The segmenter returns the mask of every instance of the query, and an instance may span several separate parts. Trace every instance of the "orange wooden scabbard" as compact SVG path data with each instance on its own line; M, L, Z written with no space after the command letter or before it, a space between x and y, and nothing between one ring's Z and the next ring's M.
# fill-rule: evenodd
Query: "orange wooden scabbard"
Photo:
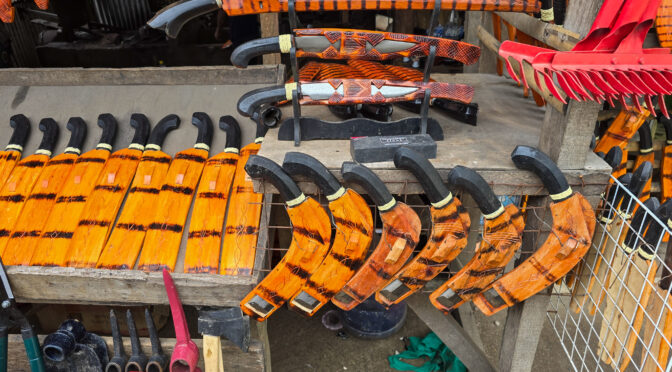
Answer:
M138 269L146 271L159 271L165 269L174 270L187 216L192 203L193 197L208 156L208 150L193 148L176 154L171 164L160 192L155 214L147 227L147 232L138 263Z
M352 277L358 269L362 266L372 240L373 230L373 221L371 211L363 198L351 189L347 189L344 195L330 202L329 206L335 227L335 233L332 246L329 253L295 296L288 303L289 307L305 315L312 316L334 296Z
M333 297L332 301L335 305L344 310L349 310L364 301L384 285L406 262L411 255L417 244L419 239L421 224L419 217L410 207L399 201L392 209L379 213L383 224L383 231L377 246L362 266L342 290Z
M504 212L492 219L486 219L484 223L482 240L475 251L475 256L457 273L437 289L430 296L430 300L435 307L444 312L448 312L457 308L465 302L470 300L487 288L503 271L505 266L513 257L521 244L521 237L524 226L522 214L515 205L507 205Z
M15 150L6 150L0 152L0 187L2 187L5 183L9 177L12 171L21 158L22 152Z
M246 174L244 167L250 156L258 153L263 138L259 138L254 142L243 147L237 164L230 196L225 228L220 269L220 274L227 275L251 275L254 267L263 198L263 194L254 192L252 182Z
M416 69L402 66L392 65L385 65L384 67L389 71L402 80L418 81L422 81L424 78L424 73ZM431 78L430 81L434 81Z
M329 216L321 205L315 200L310 197L295 207L286 207L292 226L292 243L282 259L270 273L241 301L241 309L251 317L259 321L263 321L299 291L310 275L321 263L329 251L331 235L331 224Z
M208 273L215 274L219 273L219 267L223 228L229 195L234 178L239 156L238 149L234 152L224 152L212 157L206 162L196 194L195 200L190 222L184 265L184 272L189 273Z
M358 71L360 74L369 79L390 80L390 81L401 80L405 80L399 78L396 74L390 71L382 64L378 62L361 60L348 60L347 63L348 65Z
M143 244L147 228L152 221L156 211L160 190L164 182L171 160L171 156L159 150L144 150L132 183L129 189L127 198L120 215L97 263L97 268L118 269L133 269Z
M315 76L315 80L335 79L342 78L346 78L361 79L366 77L360 70L348 65L339 64L335 63L320 63L320 68L319 73Z
M512 306L525 300L551 285L561 278L577 265L590 247L593 234L595 229L596 219L594 211L587 200L580 194L575 194L570 198L560 202L551 204L550 208L553 220L552 230L544 243L534 254L494 283L482 293L477 295L473 300L474 304L485 314L489 316L507 307Z
M622 110L612 122L605 133L600 138L596 145L594 152L602 152L606 155L613 146L618 146L625 150L628 142L633 136L649 115L647 110L645 114L632 110ZM624 158L627 159L627 157L624 152Z
M664 202L672 197L672 145L668 144L663 148L661 160L660 165L660 172L661 194L661 203Z
M376 300L387 307L400 302L423 287L428 282L439 274L453 260L457 257L467 244L470 225L470 220L466 210L457 198L453 198L452 202L440 209L433 207L429 208L432 221L431 230L427 245L406 265L376 293Z
M130 184L134 177L136 169L141 159L140 150L126 148L111 154L102 171L98 181L87 201L72 238L66 263L68 267L85 267L90 268L95 267Z

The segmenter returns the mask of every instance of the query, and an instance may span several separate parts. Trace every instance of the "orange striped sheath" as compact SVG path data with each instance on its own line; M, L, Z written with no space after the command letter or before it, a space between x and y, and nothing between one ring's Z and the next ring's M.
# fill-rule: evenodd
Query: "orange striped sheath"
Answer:
M402 147L395 153L394 160L396 167L410 171L421 184L430 202L431 230L427 243L423 249L376 293L376 301L388 307L398 303L419 290L428 282L442 272L451 261L455 259L466 246L470 224L468 212L452 194L442 181L437 171L423 155L411 149Z
M316 183L329 202L329 208L335 228L331 249L318 268L314 270L300 290L287 302L290 308L306 316L312 316L334 296L348 282L363 263L372 240L373 232L373 223L371 211L365 200L353 190L343 188L333 174L321 163L316 159L306 154L295 152L288 152L285 157L283 164L283 169L292 176L303 176Z
M72 117L68 122L66 127L71 133L70 140L63 153L53 157L46 163L29 196L25 202L21 214L16 222L6 247L2 255L3 263L7 265L28 265L36 248L44 226L52 209L56 202L57 196L69 175L81 150L87 131L86 123L80 117Z
M655 20L655 25L658 38L660 45L665 48L672 48L672 0L662 0L659 7L657 12L657 16Z
M627 146L627 142L632 138L639 128L649 116L649 112L645 110L641 113L634 110L622 110L613 121L604 134L599 139L594 150L595 153L602 152L606 154L612 147L617 146L621 147L623 150Z
M169 132L179 127L180 119L175 115L168 115L159 121L152 131L143 152L123 207L115 225L96 265L97 268L103 268L121 270L133 269L143 244L147 227L152 221L158 200L161 187L171 162L171 156L160 150L166 137Z
M331 240L331 226L330 219L323 207L315 199L305 196L286 172L278 165L269 159L256 155L250 157L245 166L245 170L250 177L270 182L279 192L286 205L286 209L292 225L292 241L288 250L282 259L271 271L240 303L242 311L258 321L264 321L276 310L291 298L302 286L326 256L329 250Z
M348 60L347 62L349 66L360 72L365 77L370 79L391 80L391 81L400 80L398 76L390 71L382 64L377 62L361 60Z
M10 125L14 130L9 142L4 151L0 151L0 187L2 187L10 175L15 166L20 160L26 142L30 133L30 122L24 115L20 114L10 117Z
M27 200L45 165L50 158L59 134L59 128L56 122L50 118L45 118L40 121L39 128L43 133L43 138L38 148L35 153L18 162L4 185L0 191L0 257L3 254L12 232Z
M653 143L651 130L649 122L644 122L638 131L640 136L639 147L639 151L633 169L637 169L642 163L647 161L653 164L654 160ZM650 194L652 179L649 179L644 188L640 197L641 202L646 201L650 196Z
M384 65L385 68L392 73L402 80L417 81L422 81L424 78L424 73L416 69L402 66L390 65Z
M524 226L522 214L514 205L503 206L483 178L474 171L466 167L458 166L449 173L448 184L455 187L459 187L470 193L485 216L482 239L475 251L474 257L459 271L430 295L430 300L436 308L446 313L455 309L471 299L484 290L503 272L506 265L513 257L521 244L521 238Z
M83 154L78 157L60 192L45 224L36 249L31 259L31 266L64 266L72 236L79 222L79 218L86 204L87 199L92 192L110 154L116 131L116 120L108 114L101 114L96 124L102 128L100 140L96 148Z
M218 274L224 222L230 191L239 157L240 141L240 131L238 123L232 116L224 116L220 118L219 126L226 134L226 144L223 152L212 157L206 162L196 194L195 200L190 222L184 266L184 272L189 273L205 273Z
M359 79L366 78L366 76L358 70L348 65L339 64L335 63L320 63L320 70L315 79L316 80L332 79L343 78L352 78Z
M212 121L206 113L197 112L192 115L192 124L198 128L198 133L195 145L190 149L181 151L176 154L165 177L156 206L156 211L151 221L147 227L147 231L138 263L138 268L145 271L174 270L187 216L192 203L193 197L206 161L212 141L213 131Z
M666 135L666 141L662 151L660 167L661 200L663 203L672 197L672 120L661 117L659 120L664 124Z
M0 20L4 23L12 23L14 19L15 15L15 9L12 5L12 4L11 0L0 0Z
M355 163L347 162L342 165L342 175L347 182L356 183L363 187L377 206L383 226L381 236L377 246L354 276L348 282L332 299L332 303L344 310L350 310L371 296L396 274L407 261L418 243L421 225L418 215L407 205L398 201L390 194L382 180L366 167Z

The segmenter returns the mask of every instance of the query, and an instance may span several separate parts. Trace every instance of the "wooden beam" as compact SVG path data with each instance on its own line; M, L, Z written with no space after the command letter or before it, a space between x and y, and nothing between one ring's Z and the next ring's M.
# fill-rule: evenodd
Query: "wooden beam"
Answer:
M571 31L564 27L544 22L539 19L523 13L497 12L498 15L505 21L509 23L522 32L544 43L557 50L563 51L567 51L573 48L580 38L579 34Z
M261 37L263 38L277 36L279 35L279 13L264 13L259 15L261 27ZM275 53L273 54L264 54L262 58L263 58L263 65L277 65L281 63L281 53Z

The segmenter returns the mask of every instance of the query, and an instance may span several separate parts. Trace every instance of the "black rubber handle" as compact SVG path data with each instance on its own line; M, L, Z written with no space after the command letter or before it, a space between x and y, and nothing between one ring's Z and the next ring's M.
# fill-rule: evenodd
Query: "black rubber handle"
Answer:
M649 152L653 149L653 145L651 129L649 121L645 121L640 127L638 131L640 138L639 142L640 152L645 149L645 154Z
M22 114L18 114L10 117L10 125L14 130L8 144L12 145L16 145L24 147L30 134L30 122L28 118Z
M133 144L145 145L147 141L151 127L148 118L144 114L138 113L132 113L130 120L130 126L135 129L134 137L131 141L132 145Z
M216 0L183 0L172 4L162 9L154 15L155 16L146 23L152 28L165 30L164 31L169 38L176 38L180 31L187 22L201 15L209 13L220 8Z
M502 204L484 179L476 172L469 168L461 166L457 166L450 171L447 178L447 182L451 189L460 189L465 191L470 194L479 207L479 208L484 215L489 215L501 209Z
M411 172L420 183L431 203L437 203L443 200L450 194L450 190L446 186L437 171L425 156L418 152L406 147L401 147L395 152L394 159L394 163L397 168L403 169Z
M247 117L252 117L258 107L264 104L271 103L286 99L286 93L284 85L267 88L260 88L246 93L240 98L237 104L237 109L240 114Z
M627 187L630 192L638 198L640 197L644 187L648 180L652 177L653 167L649 161L643 163L633 172L632 177ZM631 194L623 193L622 201L619 210L626 214L631 213L637 203L633 201L630 195Z
M360 164L353 162L344 162L342 165L341 172L344 179L347 182L356 184L364 188L367 193L378 207L387 206L391 209L397 203L389 191L382 180L368 168Z
M537 175L542 181L544 185L551 195L556 195L567 191L570 187L565 177L558 167L550 158L547 154L533 147L527 146L517 146L512 153L511 157L517 168L531 171ZM557 202L563 199L553 199ZM566 195L567 198L572 195Z
M662 236L665 232L665 227L653 219L644 235L644 244L641 245L641 248L646 254L651 255L655 253L655 247L659 245ZM672 216L672 198L655 209L655 216L665 224Z
M632 179L632 173L628 173L618 178L618 181L624 186L619 188L616 184L612 184L608 191L606 198L607 203L604 207L604 209L601 214L601 218L611 220L614 216L614 212L618 207L620 201L625 193L625 190L631 181Z
M113 145L114 140L116 136L117 128L118 124L114 116L108 113L105 113L98 116L98 126L102 128L102 134L100 139L99 144L104 144Z
M668 119L664 117L662 113L658 115L658 119L664 126L666 134L666 140L668 141L672 141L672 119Z
M82 118L78 117L73 117L68 120L66 127L71 133L70 139L66 147L71 148L75 148L81 151L85 139L87 134L87 127L86 122Z
M604 159L607 164L612 168L612 170L618 167L622 162L623 153L622 149L618 146L613 146L608 152L605 156Z
M52 152L54 149L59 136L59 129L58 125L54 119L50 118L45 118L40 121L39 126L39 130L43 132L43 137L38 149L45 150Z
M296 152L288 152L285 156L282 167L286 172L292 176L301 175L306 177L316 184L325 195L332 195L342 188L342 186L335 176L319 161L313 157L307 154Z
M256 127L257 125L256 129L255 138L261 138L265 136L269 128L261 123L256 122Z
M277 36L272 37L257 39L246 42L237 47L231 54L231 61L233 65L242 68L246 68L248 65L250 60L258 56L275 53L280 53L279 37Z
M211 145L213 136L213 124L211 119L207 113L201 112L195 112L192 116L192 124L198 128L198 132L197 136L196 143L200 143L205 144L209 147Z
M241 133L238 121L233 117L228 115L220 117L219 123L219 128L226 133L226 139L225 148L233 148L240 149L241 143Z
M283 170L281 166L269 159L258 155L251 155L245 166L245 170L250 177L256 179L260 179L264 181L269 182L278 190L282 198L286 201L294 200L302 195L302 193L298 186L287 173Z
M160 120L158 124L154 127L151 133L147 142L148 145L152 144L153 145L162 146L166 136L171 131L177 129L180 125L181 119L176 115L170 114Z
M642 242L642 240L638 238L638 234L641 238L646 230L647 225L651 222L650 214L647 213L647 209L651 211L656 211L660 206L659 200L655 197L651 197L643 203L646 208L638 208L630 222L630 226L626 235L623 245L633 250L637 248L637 244Z

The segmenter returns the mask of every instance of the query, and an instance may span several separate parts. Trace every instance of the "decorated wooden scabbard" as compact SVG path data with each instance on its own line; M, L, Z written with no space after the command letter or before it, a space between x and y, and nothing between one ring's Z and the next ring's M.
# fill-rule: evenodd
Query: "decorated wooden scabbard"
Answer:
M23 207L21 214L16 222L6 247L2 255L3 262L7 265L29 265L43 229L50 213L56 202L57 196L64 184L80 153L87 131L86 123L79 117L69 118L66 128L72 133L70 139L63 153L53 157L47 162L43 169Z
M335 305L344 310L350 310L368 298L385 285L407 261L418 244L421 226L420 220L416 212L405 204L396 200L390 193L381 179L365 166L349 162L342 164L342 175L347 182L354 183L364 188L378 208L382 224L382 232L377 245L362 266L344 287L331 299Z
M633 110L622 110L613 121L604 134L599 139L594 150L596 152L602 152L606 154L613 146L618 146L624 149L630 139L644 122L648 116L648 113L643 114Z
M390 103L422 99L429 90L433 98L444 98L467 103L471 102L474 92L473 87L467 85L435 82L392 81L369 79L328 79L330 80L315 81L294 83L268 88L262 88L248 92L239 99L237 107L240 114L250 118L261 105L286 100L291 100L293 91L298 89L300 94L300 105L338 105Z
M641 164L647 161L653 164L655 156L654 157L652 136L650 124L647 120L640 127L638 131L640 136L639 145L639 152L636 159L635 164L633 169L637 169ZM644 187L640 199L643 202L647 200L650 196L651 186L652 180L650 179Z
M38 149L35 153L23 159L17 163L2 189L0 192L0 255L4 251L11 234L18 219L23 209L25 202L29 196L45 165L51 157L54 148L59 134L59 128L57 123L51 118L45 118L40 121L39 128L43 133L43 137Z
M266 132L268 128L258 123L255 141L241 148L240 156L236 168L228 204L220 269L220 274L227 275L252 275L255 262L263 198L263 194L254 192L252 182L247 176L245 169L245 165L250 156L257 154L263 141Z
M415 35L374 31L347 29L329 29L312 28L308 29L295 29L293 34L285 34L273 37L258 39L247 42L236 48L230 57L234 66L246 68L251 59L261 55L273 53L288 53L292 47L296 47L296 56L300 58L307 57L326 59L352 59L385 60L403 57L421 57L429 55L431 45L436 48L436 56L453 59L466 64L474 64L480 56L480 48L470 44L449 39Z
M672 120L660 116L660 121L664 124L666 135L666 141L662 151L660 167L661 201L665 202L672 197Z
M595 214L589 203L581 194L573 192L562 173L547 155L535 148L519 145L512 153L512 160L518 168L531 171L541 178L550 195L552 202L550 206L553 220L551 231L542 246L536 250L534 254L495 282L484 291L473 299L474 304L485 314L489 316L507 307L512 306L523 301L551 285L561 278L577 265L590 247L596 221Z
M431 229L427 243L422 250L376 293L376 300L383 305L388 306L398 303L417 291L446 268L449 263L457 257L467 244L468 233L470 226L470 220L467 211L444 184L435 168L431 164L423 155L411 149L402 147L395 153L394 160L396 167L410 171L421 184L430 202Z
M345 189L324 165L314 158L306 154L295 152L288 152L285 157L282 168L293 177L302 176L316 183L329 202L329 208L335 230L330 251L320 265L312 273L298 293L294 295L288 303L289 307L303 315L312 316L334 296L352 277L364 262L373 236L373 221L371 211L365 200L357 193L351 189Z
M179 152L175 155L167 174L159 195L153 219L147 227L147 231L141 254L138 263L138 268L145 271L159 271L165 269L173 271L175 266L182 238L184 227L194 194L208 156L213 134L213 125L209 116L201 112L195 112L192 117L192 124L198 128L198 133L195 145L190 149Z
M328 253L331 240L331 226L330 219L325 210L315 199L305 196L287 173L278 165L269 159L255 155L250 157L244 168L250 177L263 180L272 184L279 191L281 198L285 201L287 210L292 226L292 241L288 250L282 259L273 269L240 303L242 311L258 321L263 321L299 291L314 271L320 264Z
M98 126L102 128L102 133L96 148L81 155L76 159L73 167L61 190L57 195L56 202L52 209L39 240L38 245L31 259L31 265L42 266L64 266L73 234L78 225L80 217L86 205L87 200L92 193L110 155L117 128L115 120L105 120L106 116L104 113L97 122Z
M10 125L14 130L9 142L4 151L0 151L0 188L4 185L6 181L9 177L12 171L21 158L24 147L30 133L30 122L23 114L18 114L10 117Z
M120 269L126 270L133 269L143 244L147 228L153 219L159 197L160 190L171 162L171 156L161 151L164 140L169 132L178 128L180 124L180 118L171 114L161 119L151 132L140 161L120 215L97 263L97 268Z
M226 144L223 152L208 159L204 167L200 182L196 194L190 222L184 265L184 271L188 273L207 273L218 274L224 223L229 195L234 178L240 151L240 130L237 120L231 116L222 116L219 125L220 129L226 133Z
M520 246L524 224L521 212L514 205L510 205L505 208L482 177L469 168L457 166L449 173L448 182L449 186L461 188L472 196L485 216L482 239L475 251L474 257L459 271L430 295L430 300L435 307L444 312L452 311L484 290L503 272L506 265L513 257Z

